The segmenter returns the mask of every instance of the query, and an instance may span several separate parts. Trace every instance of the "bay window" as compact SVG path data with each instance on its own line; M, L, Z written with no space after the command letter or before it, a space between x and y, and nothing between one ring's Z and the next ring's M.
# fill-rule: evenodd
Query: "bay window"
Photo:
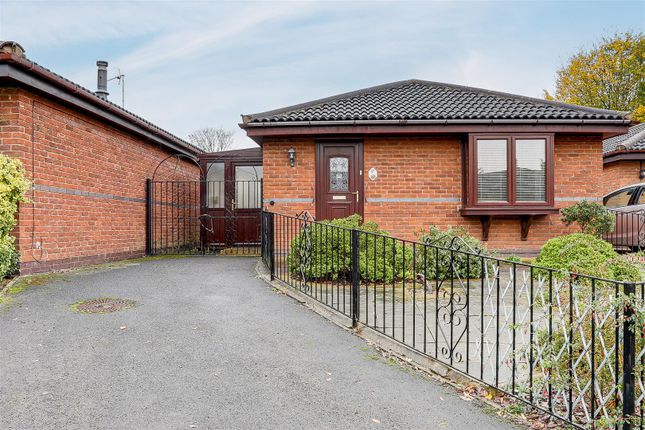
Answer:
M465 215L506 214L535 214L554 212L553 185L553 136L548 134L541 135L503 134L490 135L489 134L470 135L468 151L467 194L462 211Z

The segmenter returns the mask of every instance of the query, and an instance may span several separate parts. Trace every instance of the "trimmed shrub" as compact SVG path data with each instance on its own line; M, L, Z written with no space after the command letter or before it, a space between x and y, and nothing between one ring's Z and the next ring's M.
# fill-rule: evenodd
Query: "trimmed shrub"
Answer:
M575 223L579 225L581 233L597 236L611 232L614 225L614 215L609 212L604 206L596 203L583 200L569 207L561 209L561 220L568 226Z
M359 270L361 278L366 280L389 282L405 278L411 278L412 253L409 247L403 247L402 242L389 237L388 233L378 229L378 225L372 221L361 224L361 215L354 215L345 218L308 224L291 242L291 249L288 255L288 263L290 271L295 274L303 274L307 280L351 279L351 229L377 234L360 235L359 260ZM303 257L309 260L303 261Z
M421 255L421 262L417 262L417 267L426 267L426 278L431 279L468 278L477 278L482 276L482 259L474 255L468 254L487 255L487 249L479 240L472 236L462 227L451 227L444 231L435 226L430 226L428 230L422 230L419 234L421 242L440 248L431 247L427 249L425 266ZM484 260L491 264L492 260ZM450 249L457 251L452 253Z
M537 265L554 269L561 271L568 271L576 273L606 278L612 275L606 263L612 259L618 257L611 244L592 235L581 233L575 233L567 235L561 236L551 239L543 246L535 260Z
M19 257L14 245L14 238L8 235L0 238L0 279L6 276L14 274L18 268Z
M617 338L616 325L622 324L622 316L615 314L625 308L626 301L630 300L635 311L634 322L629 328L637 334L638 350L644 347L645 338L638 335L642 329L645 316L642 298L634 297L628 300L622 289L611 282L595 281L595 296L590 280L583 277L573 277L567 280L567 271L625 282L640 282L642 278L639 268L625 257L617 254L609 243L589 234L576 233L548 240L536 259L536 264L561 270L556 275L562 282L554 283L554 291L557 297L549 297L550 289L543 298L545 306L553 307L554 318L559 320L560 330L550 331L545 325L539 324L535 334L534 352L541 355L541 367L543 373L537 372L534 381L539 381L537 387L547 382L557 389L564 389L572 384L569 374L571 362L579 362L576 372L578 381L590 381L592 373L587 361L590 353L589 341L594 336L609 345L614 345L621 341ZM596 364L594 376L599 389L606 396L615 384L615 376L612 371L613 365L600 367ZM596 348L594 355L595 363L618 361L618 366L622 369L622 354L608 358L603 348ZM576 318L570 321L566 313L572 309L576 312ZM541 319L546 322L548 316L543 308ZM600 315L603 323L599 325L595 315ZM608 409L617 406L615 413L619 413L619 405L609 405ZM540 309L539 300L535 308ZM590 401L587 393L586 402Z
M623 256L620 255L607 262L608 269L611 274L609 279L628 282L642 282L642 273L638 267Z
M24 168L19 160L0 155L0 279L16 271L18 261L18 257L14 245L14 240L10 234L16 222L15 214L18 208L19 202L24 201L26 192L29 186L29 182L25 179Z
M643 276L637 265L615 252L611 244L592 235L580 233L575 233L551 239L543 246L535 261L536 265L555 269L559 271L566 271L614 280L640 282Z
M487 254L487 248L476 238L468 234L465 228L461 227L449 227L445 232L435 226L430 226L427 230L423 230L418 233L420 242L446 248L456 249L464 251L482 254Z

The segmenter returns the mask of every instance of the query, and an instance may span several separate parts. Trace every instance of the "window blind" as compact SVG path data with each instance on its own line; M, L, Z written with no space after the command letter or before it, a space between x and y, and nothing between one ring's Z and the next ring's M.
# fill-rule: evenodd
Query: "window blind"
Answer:
M516 164L516 201L531 202L542 202L546 201L546 143L544 139L517 139L515 142Z
M503 139L496 140L477 140L477 166L478 170L477 175L478 179L477 186L478 201L483 202L506 202L508 199L508 181L507 158L507 141Z

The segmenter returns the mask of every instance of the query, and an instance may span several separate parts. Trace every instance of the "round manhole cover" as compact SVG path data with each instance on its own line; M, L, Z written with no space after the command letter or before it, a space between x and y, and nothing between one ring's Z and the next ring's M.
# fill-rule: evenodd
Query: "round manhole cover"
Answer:
M114 298L97 298L80 302L71 306L77 311L83 313L94 313L99 314L110 313L131 308L136 306L136 302L128 299Z

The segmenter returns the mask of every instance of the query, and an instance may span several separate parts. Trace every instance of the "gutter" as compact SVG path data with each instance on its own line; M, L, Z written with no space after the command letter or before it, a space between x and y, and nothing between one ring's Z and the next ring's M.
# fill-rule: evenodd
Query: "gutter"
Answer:
M250 122L238 124L242 129L253 128L266 128L302 126L353 126L376 125L398 126L415 125L487 125L585 125L628 125L632 122L627 119L543 119L520 119L516 120L502 119L446 119L442 120L339 120L323 121L319 120L311 121L291 121L269 122Z
M632 161L645 160L645 150L618 150L607 153L603 155L603 164L609 164L614 162L623 161Z
M59 99L63 100L81 109L102 117L120 126L154 141L172 150L191 156L195 156L204 152L179 138L147 121L107 101L101 99L88 90L63 78L31 61L9 53L0 53L0 78L5 78L15 81ZM51 86L58 87L61 91L52 91ZM82 99L80 104L74 98ZM86 104L92 105L94 109L89 108Z

